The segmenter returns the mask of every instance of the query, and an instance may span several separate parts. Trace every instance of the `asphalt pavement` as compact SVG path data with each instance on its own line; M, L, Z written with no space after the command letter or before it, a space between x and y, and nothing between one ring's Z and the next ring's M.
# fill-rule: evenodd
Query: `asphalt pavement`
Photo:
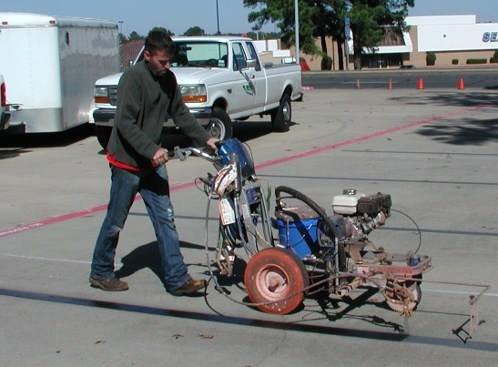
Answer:
M422 89L457 89L457 87L465 89L480 89L485 91L498 89L498 68L491 66L477 68L467 68L429 69L387 69L352 71L334 72L309 72L303 73L303 85L317 89L413 89L418 87Z
M157 251L154 233L141 200L136 201L121 236L116 261L131 289L127 292L107 293L91 288L88 283L89 261L108 197L109 171L96 138L81 131L57 141L4 141L0 149L2 196L0 203L0 365L5 367L34 366L241 366L497 366L498 356L498 226L497 221L498 93L490 89L439 89L423 90L395 88L391 90L317 89L306 92L303 102L293 104L293 125L288 133L272 133L268 119L252 118L239 124L234 133L251 147L259 176L273 187L284 184L306 193L330 212L331 198L347 187L367 193L390 193L396 210L384 228L372 232L371 240L389 250L403 253L419 247L418 227L422 235L420 253L432 256L434 269L425 275L422 301L414 315L407 319L376 302L363 302L359 293L357 302L305 300L304 307L291 315L275 316L232 302L214 289L212 281L205 296L197 297L173 297L165 292L157 275ZM206 198L193 184L194 178L213 170L209 163L193 157L183 162L172 160L168 164L177 224L186 261L193 276L208 278L204 234ZM483 284L491 286L478 300L479 326L470 336L469 297L480 293ZM240 276L223 286L237 302L246 300ZM210 220L209 247L216 245L216 220Z

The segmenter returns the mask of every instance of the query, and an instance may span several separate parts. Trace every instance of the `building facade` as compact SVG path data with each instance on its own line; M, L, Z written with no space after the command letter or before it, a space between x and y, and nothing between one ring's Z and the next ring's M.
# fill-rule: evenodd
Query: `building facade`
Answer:
M376 48L366 49L362 59L362 68L391 68L412 67L416 68L435 67L452 67L490 65L498 61L494 59L495 53L498 48L498 23L478 23L476 15L449 15L445 16L410 16L405 19L409 29L405 32L400 32L394 29L386 28L384 38ZM332 59L332 70L339 70L338 56L339 58L338 46L343 50L345 70L353 70L352 57L353 43L351 34L348 45L339 45L332 39L327 39L327 53ZM312 71L321 70L321 56L302 55ZM427 54L434 62L433 66L428 58ZM316 45L320 46L319 39Z
M478 23L476 15L460 15L458 16L429 16L407 17L405 22L410 26L409 34L413 44L413 49L405 63L418 67L427 66L426 53L431 53L435 55L435 67L447 67L459 65L488 65L494 63L493 56L498 47L498 23Z

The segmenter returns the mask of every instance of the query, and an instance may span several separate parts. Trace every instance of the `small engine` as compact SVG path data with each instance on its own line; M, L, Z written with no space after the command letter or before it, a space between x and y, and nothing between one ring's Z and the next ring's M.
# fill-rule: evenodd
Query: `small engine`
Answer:
M388 194L383 194L379 192L368 196L362 193L358 193L356 189L344 189L342 195L337 195L333 197L332 204L333 215L332 220L336 225L336 232L338 239L347 239L358 240L365 239L368 234L374 229L384 224L386 220L390 215L391 205L392 207L391 196Z

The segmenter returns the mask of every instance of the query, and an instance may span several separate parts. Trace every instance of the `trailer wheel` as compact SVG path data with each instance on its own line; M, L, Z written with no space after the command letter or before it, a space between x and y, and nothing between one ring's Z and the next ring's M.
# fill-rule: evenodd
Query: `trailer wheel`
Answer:
M288 251L280 248L267 248L255 254L249 261L245 270L244 277L245 288L252 303L264 303L257 306L263 312L275 314L286 314L290 313L300 306L304 298L304 290L309 284L308 275L304 267L303 263Z
M210 118L208 123L205 127L211 137L214 137L220 140L230 139L233 135L233 127L231 119L228 115L223 109L218 107L214 107Z
M110 137L112 131L112 127L106 126L96 125L94 126L95 130L95 134L99 143L104 150L106 150Z
M289 127L291 122L292 116L292 109L290 97L289 93L285 92L281 98L279 107L272 111L271 116L271 121L273 129L278 132L285 132L289 131Z

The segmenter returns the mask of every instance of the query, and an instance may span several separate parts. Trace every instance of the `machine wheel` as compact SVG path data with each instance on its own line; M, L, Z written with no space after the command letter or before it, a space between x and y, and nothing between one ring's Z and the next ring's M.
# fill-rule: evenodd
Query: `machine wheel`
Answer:
M267 303L262 305L256 306L263 312L275 314L287 314L295 310L302 302L304 298L304 293L303 289L309 285L308 275L304 267L303 263L288 251L280 248L267 248L255 254L249 261L245 270L244 277L245 286L250 300L254 303Z
M421 300L422 292L420 287L420 283L415 281L407 281L399 285L403 287L393 292L391 290L387 289L384 290L384 294L386 303L391 309L402 314L410 315L417 307Z
M289 127L291 122L292 116L292 110L290 96L288 92L285 92L281 98L279 107L272 111L271 116L271 122L274 130L278 132L285 132L289 131Z
M205 127L209 134L211 136L221 140L230 139L233 135L233 127L231 119L228 115L223 109L218 107L214 107L210 118L208 123Z

